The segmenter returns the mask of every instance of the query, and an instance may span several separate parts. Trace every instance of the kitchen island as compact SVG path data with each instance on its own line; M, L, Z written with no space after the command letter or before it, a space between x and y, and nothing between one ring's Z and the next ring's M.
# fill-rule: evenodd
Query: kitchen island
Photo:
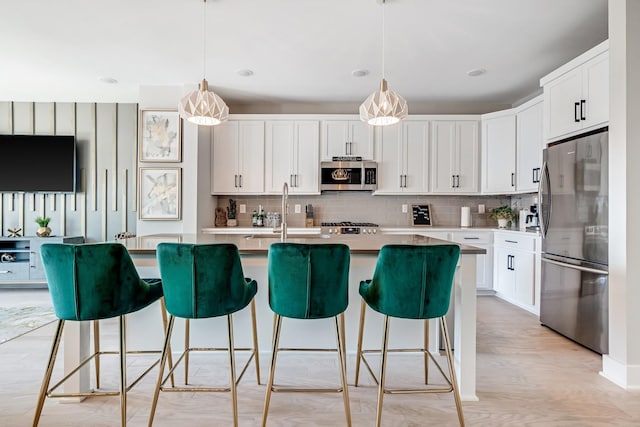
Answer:
M120 241L127 247L141 276L146 278L159 277L155 254L156 246L162 242L191 243L234 243L239 249L245 276L255 279L258 283L256 306L259 345L261 353L270 353L273 315L268 305L267 278L267 255L270 244L280 241L280 236L266 229L264 234L234 235L194 234L172 234L141 236ZM485 253L484 249L461 244L461 257L456 275L451 306L455 307L454 356L462 400L476 400L476 289L475 285L476 255ZM345 313L347 350L354 358L358 330L360 298L358 291L360 281L372 278L379 249L388 244L438 245L452 242L417 235L394 235L381 233L374 235L288 235L287 243L345 243L351 249L349 305ZM308 320L284 319L280 346L294 348L335 348L335 335L329 319ZM128 349L147 350L161 348L162 329L149 326L160 321L159 303L129 316L127 342ZM224 319L204 319L192 323L190 337L192 346L225 346L226 335ZM390 347L405 347L416 348L422 346L422 322L403 319L391 319ZM364 348L380 348L382 340L382 315L369 310L364 337ZM244 310L234 315L234 324L236 347L251 346L249 310ZM79 344L76 352L85 353L89 345L88 332L78 328L69 332L71 338ZM176 323L172 344L177 351L183 344L182 327ZM431 337L439 337L436 322L430 322ZM431 351L437 351L439 344L437 339L431 339L430 346ZM65 366L67 357L65 348Z

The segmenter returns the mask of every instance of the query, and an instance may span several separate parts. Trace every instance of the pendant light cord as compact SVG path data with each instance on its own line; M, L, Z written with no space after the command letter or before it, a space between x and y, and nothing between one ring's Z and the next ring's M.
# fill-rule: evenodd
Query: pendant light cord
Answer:
M382 0L382 74L383 80L385 77L385 0Z
M203 79L206 78L206 63L207 41L207 30L206 7L206 0L203 0L203 14L202 12L203 18Z

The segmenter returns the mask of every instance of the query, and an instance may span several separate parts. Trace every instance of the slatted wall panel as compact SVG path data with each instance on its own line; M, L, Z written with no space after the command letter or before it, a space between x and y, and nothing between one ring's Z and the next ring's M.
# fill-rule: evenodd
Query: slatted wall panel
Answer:
M39 216L51 216L50 226L54 235L83 235L90 242L112 240L116 233L124 231L136 232L136 184L137 104L0 102L0 134L75 135L77 148L77 192L73 194L22 194L0 193L0 235L8 236L8 228L23 228L23 235L34 236L37 228L35 218ZM3 161L15 161L28 162L30 159L3 159Z

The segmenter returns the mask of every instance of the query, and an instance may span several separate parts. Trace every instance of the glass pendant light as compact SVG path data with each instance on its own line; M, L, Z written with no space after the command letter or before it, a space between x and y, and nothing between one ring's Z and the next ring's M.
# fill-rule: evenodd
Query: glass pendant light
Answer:
M209 89L207 80L204 77L199 88L189 93L180 101L179 108L180 115L185 119L190 122L200 125L210 126L217 125L227 120L229 115L229 109L222 98ZM204 31L203 52L204 61L203 68L203 74L206 75L206 0L203 0L203 27Z
M385 31L384 8L385 0L382 0L383 13L382 32L382 80L380 86L380 90L373 93L361 104L359 111L361 120L376 126L384 126L397 123L408 115L408 107L404 98L393 91L388 90L387 83L385 79L385 68L384 64L385 56Z

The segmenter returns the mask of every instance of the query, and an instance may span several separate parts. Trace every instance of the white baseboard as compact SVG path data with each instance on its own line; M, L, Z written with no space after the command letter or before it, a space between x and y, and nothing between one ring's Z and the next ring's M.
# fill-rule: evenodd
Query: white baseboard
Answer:
M603 361L603 368L600 374L607 379L617 385L626 390L640 390L640 365L626 365L613 358L608 355L603 355L602 359Z

